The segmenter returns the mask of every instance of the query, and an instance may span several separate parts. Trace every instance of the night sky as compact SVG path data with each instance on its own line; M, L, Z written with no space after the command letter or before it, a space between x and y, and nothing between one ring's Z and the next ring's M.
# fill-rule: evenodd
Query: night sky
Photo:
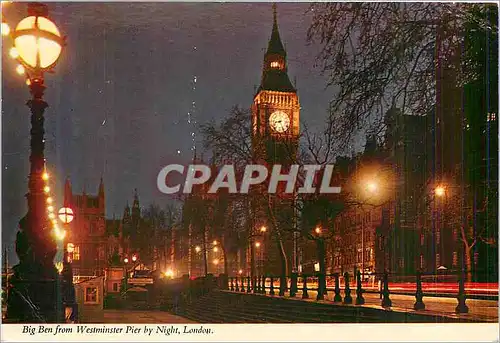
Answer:
M80 193L85 186L88 194L96 194L100 176L104 179L106 194L106 215L121 217L127 199L131 204L134 188L137 188L142 206L155 202L162 205L172 200L156 189L156 176L164 165L174 162L188 163L192 156L192 132L196 132L196 126L209 120L223 118L234 104L250 108L254 91L260 80L263 57L272 28L272 5L268 3L78 3L65 4L49 3L50 17L67 37L67 45L53 74L46 75L46 99L50 107L45 111L46 155L49 170L55 175L52 179L57 204L61 205L64 180L69 176L75 192ZM13 249L18 220L25 214L28 172L30 113L25 103L30 96L23 78L14 72L16 64L7 54L11 44L4 39L2 69L2 241L9 246L11 260L15 255ZM290 80L296 79L301 105L301 120L313 128L320 130L332 91L325 88L326 80L314 66L319 47L306 43L306 34L312 16L306 12L310 4L278 3L278 21L280 33L287 50ZM25 15L25 4L11 4L2 11L11 28ZM187 124L188 112L191 112L192 124Z

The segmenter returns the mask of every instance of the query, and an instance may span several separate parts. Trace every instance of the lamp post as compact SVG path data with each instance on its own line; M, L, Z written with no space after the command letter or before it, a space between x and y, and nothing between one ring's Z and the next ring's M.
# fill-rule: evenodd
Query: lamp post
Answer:
M55 66L62 50L63 40L59 31L53 22L48 19L48 11L47 6L40 3L29 3L28 8L28 16L19 22L12 35L16 51L17 59L27 76L27 80L32 98L26 103L31 111L30 170L27 195L28 209L27 214L19 221L20 230L17 234L16 241L16 251L20 261L14 268L14 275L11 281L11 291L7 313L9 320L21 322L61 322L63 318L60 297L58 289L58 274L53 261L57 249L55 238L51 233L51 226L46 213L47 196L44 191L44 182L43 177L45 161L44 156L44 112L48 104L43 100L44 90L44 73L51 70Z
M361 274L362 280L364 280L365 266L365 249L364 242L365 244L364 229L364 224L362 224L361 227ZM366 183L366 190L369 194L373 196L377 193L379 189L379 184L374 180L372 180Z
M64 240L65 234L61 234L60 237L63 247L63 262L62 283L63 303L65 311L65 316L66 322L74 322L76 317L77 309L75 290L74 291L73 283L72 260L69 255L70 251L74 249L69 243L65 244ZM62 223L65 230L62 232L66 233L69 225L74 220L74 214L72 209L68 207L62 207L58 212L59 219ZM69 245L70 249L67 249Z

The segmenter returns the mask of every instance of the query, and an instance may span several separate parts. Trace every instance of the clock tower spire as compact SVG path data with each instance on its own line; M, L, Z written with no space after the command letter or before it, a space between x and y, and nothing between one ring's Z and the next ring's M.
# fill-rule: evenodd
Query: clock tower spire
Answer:
M287 54L279 34L277 18L276 4L273 4L273 27L267 50L264 56L263 68L261 82L258 92L262 90L270 90L286 92L292 92L296 93L296 91L289 79L287 72L287 59L286 61Z

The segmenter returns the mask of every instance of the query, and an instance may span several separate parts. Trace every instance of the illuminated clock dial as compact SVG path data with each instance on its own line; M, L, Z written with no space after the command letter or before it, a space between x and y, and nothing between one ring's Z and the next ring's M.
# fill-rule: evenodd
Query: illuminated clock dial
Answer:
M279 133L283 133L287 131L290 125L290 120L288 116L285 112L281 111L276 111L271 114L271 115L269 119L269 123L272 129L277 132Z

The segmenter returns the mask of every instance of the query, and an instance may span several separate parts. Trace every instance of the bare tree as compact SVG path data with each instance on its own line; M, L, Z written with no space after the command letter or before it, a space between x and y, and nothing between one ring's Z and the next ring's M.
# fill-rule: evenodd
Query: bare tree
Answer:
M334 90L330 110L331 122L336 123L336 137L341 143L339 147L344 149L360 129L369 126L383 130L382 117L387 110L395 106L401 109L404 114L423 115L429 113L436 101L436 84L443 81L457 85L461 85L477 77L477 66L473 59L466 59L458 65L453 62L462 56L469 56L464 42L472 29L497 32L496 22L489 21L485 13L494 5L463 3L396 3L382 2L378 3L314 3L309 10L314 13L307 40L320 43L322 49L318 57L318 63L321 69L329 78L327 86ZM438 69L448 70L439 74Z

